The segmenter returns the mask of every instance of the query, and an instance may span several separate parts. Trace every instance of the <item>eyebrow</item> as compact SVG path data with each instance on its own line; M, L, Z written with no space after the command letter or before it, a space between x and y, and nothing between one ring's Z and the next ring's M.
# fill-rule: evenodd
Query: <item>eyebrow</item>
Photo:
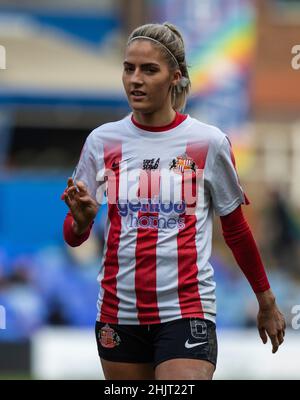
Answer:
M141 64L141 67L148 67L152 66L159 67L159 64L155 63L151 62L153 63L147 63ZM127 61L126 61L122 64L125 66L134 66L134 64Z

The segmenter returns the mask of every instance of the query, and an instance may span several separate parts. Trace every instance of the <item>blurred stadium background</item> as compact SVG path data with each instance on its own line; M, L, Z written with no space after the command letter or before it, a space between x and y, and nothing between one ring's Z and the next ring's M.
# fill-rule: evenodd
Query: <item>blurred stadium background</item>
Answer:
M215 377L221 379L300 379L300 330L295 329L300 323L293 307L300 304L300 117L300 70L292 68L292 47L300 43L300 1L296 0L151 0L0 0L0 164L0 306L2 317L6 316L6 329L0 329L0 378L49 379L103 378L93 334L98 288L96 278L100 263L105 208L101 209L89 241L79 248L71 250L62 239L62 225L67 209L60 196L76 164L85 138L92 129L105 122L119 119L130 111L121 84L122 60L125 42L129 31L142 23L168 20L181 28L185 37L193 87L187 112L206 122L218 125L232 137L239 174L252 205L244 208L262 253L271 284L289 326L285 343L276 355L272 355L270 344L263 346L256 330L256 299L225 244L216 219L212 261L216 274L218 309L219 365Z

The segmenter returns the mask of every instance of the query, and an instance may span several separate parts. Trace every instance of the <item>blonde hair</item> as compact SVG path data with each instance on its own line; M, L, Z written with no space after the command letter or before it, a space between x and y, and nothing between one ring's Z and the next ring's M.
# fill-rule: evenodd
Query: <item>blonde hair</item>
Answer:
M134 30L129 37L127 44L128 46L133 40L146 39L152 40L153 44L158 46L164 54L171 70L181 69L182 78L178 85L174 86L171 93L172 99L172 106L176 111L180 111L184 110L189 92L190 92L191 85L185 55L185 49L183 37L177 28L173 25L167 22L163 24L147 24L139 27Z

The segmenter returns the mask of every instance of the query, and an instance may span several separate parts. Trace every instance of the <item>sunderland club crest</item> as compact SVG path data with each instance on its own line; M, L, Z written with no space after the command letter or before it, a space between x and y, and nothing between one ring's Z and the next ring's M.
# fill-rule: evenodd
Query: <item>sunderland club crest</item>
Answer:
M119 345L121 341L121 340L116 331L107 324L99 331L99 340L102 346L106 348L113 348Z
M194 160L185 153L186 154L184 154L173 159L169 165L170 166L170 170L172 170L176 173L180 173L179 174L183 173L187 170L191 170L195 172L196 172L197 165L196 164Z

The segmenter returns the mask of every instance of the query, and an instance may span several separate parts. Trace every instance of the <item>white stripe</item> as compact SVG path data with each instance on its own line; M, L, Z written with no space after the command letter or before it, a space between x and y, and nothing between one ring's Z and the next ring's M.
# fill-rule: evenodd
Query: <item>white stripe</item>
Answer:
M127 217L121 217L121 229L118 253L119 270L116 278L117 280L117 295L119 300L118 315L118 320L120 324L133 323L139 324L138 315L138 311L136 307L135 275L135 264L136 266L135 254L137 235L137 229L130 226L131 219L128 214ZM119 195L124 194L128 188L126 165L122 165L119 177ZM133 160L135 169L139 167L139 160ZM123 154L126 154L127 146L123 144Z
M168 318L180 315L180 307L178 293L178 263L177 240L178 229L171 230L165 229L160 229L158 232L158 238L156 250L157 260L156 278L157 282L156 284L157 300L161 322L164 322L166 318ZM165 215L160 215L160 217L165 217Z
M197 220L196 223L196 240L197 262L198 273L197 277L198 281L198 289L205 318L215 322L216 308L216 301L214 275L213 269L209 262L209 259L211 255L212 235L212 209L209 209L210 200L208 195L205 195L204 190L204 177L201 179L198 194L197 208L195 214Z

